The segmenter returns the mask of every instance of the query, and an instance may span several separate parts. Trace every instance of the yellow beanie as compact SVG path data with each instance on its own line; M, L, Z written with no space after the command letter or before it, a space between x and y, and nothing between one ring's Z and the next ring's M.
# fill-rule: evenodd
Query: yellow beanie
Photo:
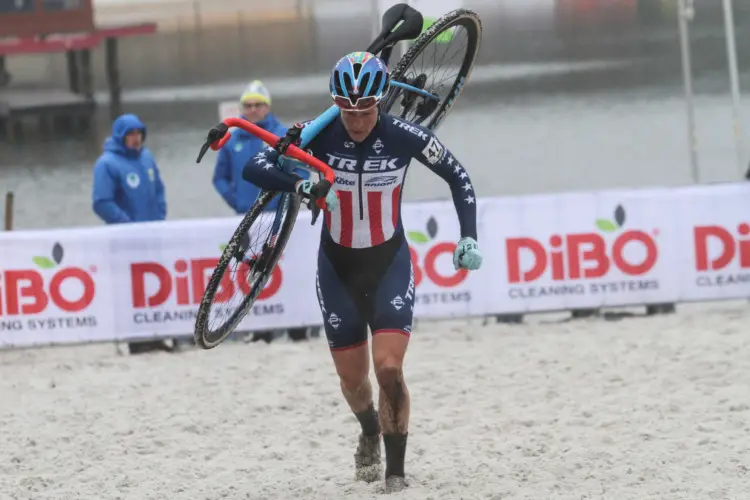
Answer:
M255 80L250 82L243 92L241 96L240 102L243 103L248 100L257 100L265 103L271 106L271 99L270 94L264 84L259 80Z

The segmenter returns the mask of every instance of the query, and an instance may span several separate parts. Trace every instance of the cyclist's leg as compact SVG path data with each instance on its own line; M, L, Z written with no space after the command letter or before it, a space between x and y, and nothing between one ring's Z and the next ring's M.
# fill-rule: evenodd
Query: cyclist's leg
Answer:
M404 238L400 248L382 279L375 297L375 312L373 322L373 364L380 389L379 402L379 415L386 452L386 479L390 476L404 477L404 460L410 411L410 398L403 374L403 362L411 334L415 289L413 270L408 245Z
M345 285L341 280L330 260L321 248L318 258L318 268L316 282L319 305L321 310L326 335L336 369L346 398L355 413L365 409L370 399L367 394L369 363L367 348L367 334L366 325L359 312L354 301Z
M362 318L347 286L342 283L336 270L321 248L318 258L318 269L316 281L317 291L325 331L336 370L339 377L341 390L351 410L359 421L362 429L355 457L356 478L370 482L378 479L381 475L380 444L380 429L377 412L374 407L372 389L369 379L369 353L367 347L367 326Z

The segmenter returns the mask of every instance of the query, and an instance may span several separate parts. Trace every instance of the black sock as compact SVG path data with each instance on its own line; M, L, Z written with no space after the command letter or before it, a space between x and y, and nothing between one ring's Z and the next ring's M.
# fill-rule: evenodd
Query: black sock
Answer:
M386 478L393 475L403 477L405 477L404 468L404 462L406 447L408 433L404 434L384 434L383 436L386 458L386 469L385 476Z
M374 404L370 403L367 409L361 412L355 414L362 427L363 434L366 436L375 436L380 434L380 428L378 415L374 408Z

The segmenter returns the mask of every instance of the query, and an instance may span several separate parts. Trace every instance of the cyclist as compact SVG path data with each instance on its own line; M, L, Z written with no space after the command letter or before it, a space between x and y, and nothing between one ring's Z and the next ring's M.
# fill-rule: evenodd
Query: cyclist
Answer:
M403 377L402 365L411 333L414 299L414 274L400 213L402 193L408 165L413 158L429 168L449 184L460 224L461 237L454 254L454 267L477 270L483 260L476 241L476 198L468 174L456 159L429 130L379 111L378 103L389 91L389 74L384 62L369 52L354 52L340 59L332 70L330 89L334 101L340 108L340 115L309 144L307 151L327 163L336 173L335 182L326 199L329 206L322 229L316 286L326 334L344 397L362 427L355 456L356 479L372 482L381 476L380 439L382 434L385 451L385 484L387 492L401 491L406 485L404 465L410 408L410 397ZM249 161L242 173L245 179L265 189L309 194L314 183L277 167L279 154L269 148ZM374 369L380 390L378 412L374 407L372 389L369 380L368 325L372 333L372 353Z

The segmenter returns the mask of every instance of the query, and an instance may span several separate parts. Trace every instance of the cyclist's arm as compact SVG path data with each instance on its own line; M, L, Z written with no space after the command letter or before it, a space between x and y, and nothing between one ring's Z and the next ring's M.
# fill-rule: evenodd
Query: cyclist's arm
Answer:
M249 160L243 169L243 179L254 184L262 189L275 191L296 192L297 183L301 180L306 180L310 178L309 172L301 168L295 168L296 161L291 159L283 159L283 168L279 167L278 153L269 147ZM316 142L314 138L305 149L311 152ZM306 125L310 121L302 123Z
M476 195L468 173L454 156L437 138L431 131L423 127L418 127L424 134L417 134L409 133L414 149L414 158L445 180L449 184L460 225L461 237L470 237L477 240L476 219Z
M256 155L247 162L243 169L243 179L265 190L289 192L294 192L298 181L302 180L302 177L295 173L290 173L281 169L277 165L278 157L278 153L271 148L267 148Z

